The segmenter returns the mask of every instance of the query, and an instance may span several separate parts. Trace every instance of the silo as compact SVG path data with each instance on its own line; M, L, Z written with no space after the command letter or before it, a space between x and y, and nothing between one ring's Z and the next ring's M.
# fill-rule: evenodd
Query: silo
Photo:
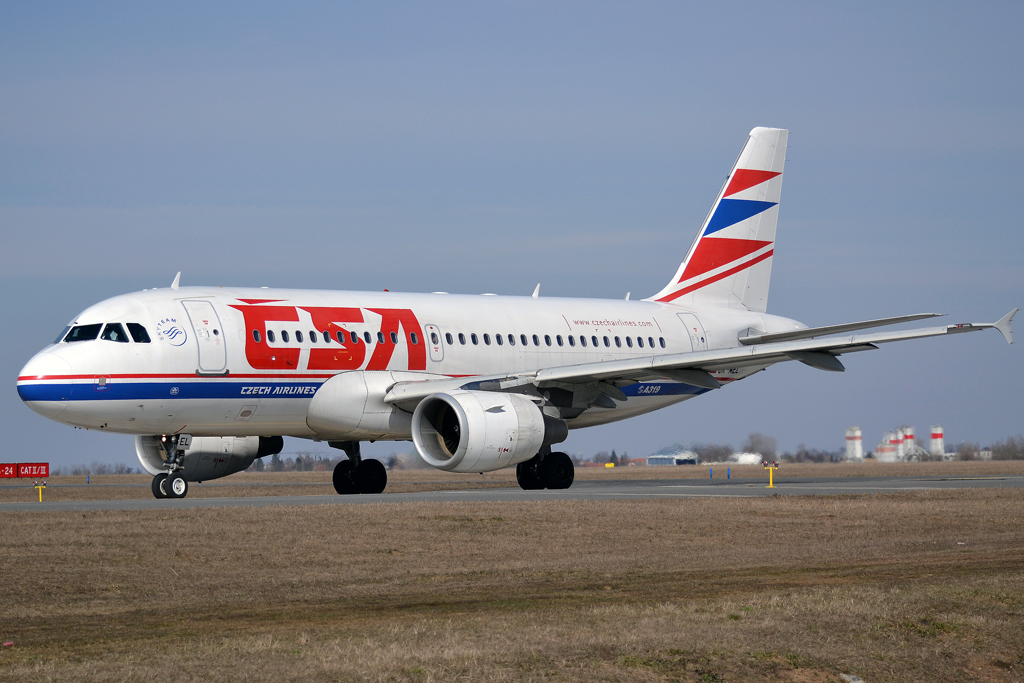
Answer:
M897 461L901 461L905 459L904 436L903 428L898 428L895 433L895 437L893 441Z
M851 427L846 432L846 460L851 461L859 461L863 460L862 436L862 430L858 427Z
M944 431L942 425L936 425L931 427L931 436L930 455L941 457L945 454L944 439Z

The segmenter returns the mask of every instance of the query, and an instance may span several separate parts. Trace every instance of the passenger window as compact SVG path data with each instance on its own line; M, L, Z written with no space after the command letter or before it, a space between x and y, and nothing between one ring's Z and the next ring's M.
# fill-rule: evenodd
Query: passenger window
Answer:
M485 333L483 336L484 344L486 345L490 345L490 339L489 335Z
M626 339L626 343L628 348L632 348L633 346L632 338L627 336L625 339Z
M351 330L350 335L350 340L354 345L359 343L359 336L357 332ZM343 332L338 332L338 338L340 343L343 343L343 336L344 338Z
M252 329L252 334L253 338L256 343L260 343L261 341L261 336L259 332L259 331L254 329L253 331Z
M267 335L268 343L274 343L275 341L275 333L271 330L267 330Z
M126 325L131 336L134 342L139 343L151 343L151 340L145 327L137 323L127 323Z
M535 334L531 336L534 344L534 346L540 346L539 336Z
M520 341L523 346L527 346L528 344L527 336L525 334L521 334L520 337Z
M570 347L575 347L575 340L573 335L569 335L568 338L568 342Z
M414 333L410 333L410 339L413 345L418 345L418 337L417 333L413 332Z
M653 337L649 337L648 340L650 348L654 349L653 348L655 347L655 343L653 339Z
M643 348L644 346L644 342L641 336L637 338L637 343L638 347Z
M666 343L663 337L659 337L659 340L661 348L666 348Z
M464 333L460 333L459 332L458 337L460 344L465 345L466 343L466 339Z
M616 347L621 348L622 344L620 338L621 337L615 336L614 339Z
M73 327L65 339L66 342L76 342L96 339L100 332L102 324L93 324Z
M471 336L471 340L473 345L478 345L478 338L476 333L472 333Z
M372 338L369 332L364 330L363 337L366 344L370 344L372 342Z
M298 343L302 343L303 341L303 336L301 331L297 331L295 332L296 342Z
M432 332L431 333L431 343L435 345L439 344L439 339L436 333Z
M592 344L594 347L598 347L599 345L598 339L595 335L591 337Z
M108 323L105 327L100 339L122 343L127 343L128 339L123 327L120 323Z
M508 336L508 341L510 346L514 346L515 344L515 339L514 335L510 334Z
M345 344L345 332L342 330L336 330L335 336L339 344ZM357 337L355 337L355 333L351 333L353 334L353 343L356 341Z
M586 347L587 345L587 339L585 336L581 335L579 339L580 341L581 347Z
M390 333L390 339L392 344L398 344L397 333L393 331L393 332Z
M289 335L287 331L283 330L281 333L282 342L285 343L289 343L290 340Z
M311 343L317 343L317 336L315 331L310 331L309 334L309 338Z
M605 347L609 347L610 345L609 337L605 336L603 338L604 345Z
M378 343L382 344L385 343L385 338L383 332L378 332L377 335L377 339Z
M331 339L331 338L330 334L328 330L323 330L322 333L323 339L325 343L330 343Z
M502 335L498 333L495 337L495 342L496 340L497 345L501 346L503 343Z
M550 347L552 344L550 335L545 335L544 338L545 344Z
M561 347L565 344L563 344L563 339L560 335L556 335L556 342L559 347Z
M451 333L446 333L445 335L446 343L451 346L454 342L453 343L453 338Z

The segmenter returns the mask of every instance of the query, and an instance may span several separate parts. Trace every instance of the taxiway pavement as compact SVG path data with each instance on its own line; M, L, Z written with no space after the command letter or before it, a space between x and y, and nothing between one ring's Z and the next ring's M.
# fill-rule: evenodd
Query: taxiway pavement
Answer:
M763 479L699 480L635 480L579 481L566 491L525 491L518 488L494 488L346 496L332 495L265 496L253 497L194 497L171 500L152 499L21 502L0 504L0 513L11 511L67 511L171 509L280 506L285 505L338 505L416 502L470 502L612 500L709 497L742 497L784 495L858 495L890 492L974 488L1024 488L1024 476L941 477L851 477L782 479L769 489ZM197 488L210 484L191 484Z

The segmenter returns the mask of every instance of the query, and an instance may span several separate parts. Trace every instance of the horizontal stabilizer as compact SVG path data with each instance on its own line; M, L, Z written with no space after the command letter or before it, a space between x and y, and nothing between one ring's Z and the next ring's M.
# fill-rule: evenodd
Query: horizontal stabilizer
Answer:
M792 341L802 339L808 339L823 336L915 321L928 318L939 317L944 314L932 313L922 313L851 323L796 330L789 332L770 334L756 334L739 337L739 342L744 345L750 345L784 341Z
M1002 335L1009 345L1013 343L1011 326L1012 320L1015 315L1020 309L1015 308L993 325Z

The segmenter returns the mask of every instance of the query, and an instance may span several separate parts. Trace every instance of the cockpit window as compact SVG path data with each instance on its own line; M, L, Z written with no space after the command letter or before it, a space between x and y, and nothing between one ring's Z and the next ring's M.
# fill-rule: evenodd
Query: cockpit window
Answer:
M151 340L145 327L137 323L126 323L128 330L132 338L135 343L151 343Z
M64 329L56 339L53 344L56 344L62 342L70 329L71 329L71 326L66 326Z
M128 343L128 338L121 323L108 323L105 327L100 339L122 343Z
M87 325L77 326L73 327L64 340L66 342L76 342L96 339L100 332L102 324L91 324Z

